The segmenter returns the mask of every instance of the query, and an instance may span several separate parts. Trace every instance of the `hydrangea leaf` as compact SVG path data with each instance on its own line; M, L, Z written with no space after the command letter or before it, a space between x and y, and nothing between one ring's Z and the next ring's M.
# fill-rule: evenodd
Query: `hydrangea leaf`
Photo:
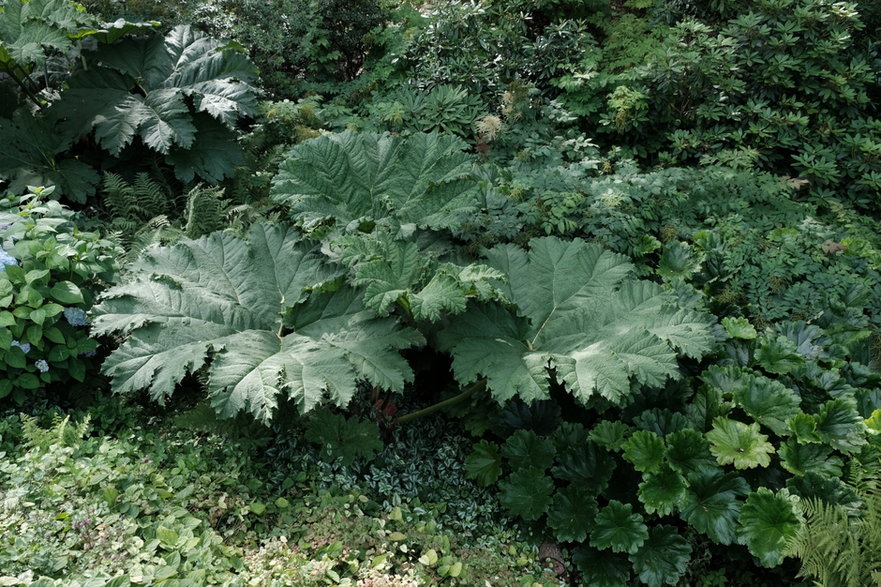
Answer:
M290 398L304 413L318 404L327 393L331 401L344 407L355 392L356 381L364 379L377 386L400 391L413 374L397 351L422 342L416 331L399 328L393 319L379 319L362 307L359 293L345 288L325 293L310 293L311 289L337 277L341 271L327 264L315 249L300 245L293 229L255 224L246 240L219 232L195 241L183 240L177 246L152 248L131 267L126 281L109 290L95 309L94 334L121 333L127 340L107 358L103 367L117 392L146 388L159 401L169 396L183 376L208 365L208 392L213 406L224 417L246 410L262 421L270 420L280 396Z
M788 439L780 448L779 453L782 467L794 475L803 476L809 473L816 473L831 477L842 477L842 463L839 457L831 455L831 448L818 444L800 444L794 439Z
M864 420L860 416L855 406L843 399L833 399L822 405L816 419L816 433L822 441L847 454L852 454L860 449L866 442L865 432L866 428Z
M714 419L712 430L705 434L710 443L710 450L720 464L732 464L738 469L765 467L770 464L770 455L775 452L774 446L767 442L768 437L760 432L759 425L755 423L747 424L724 417Z
M632 564L622 555L610 553L606 550L601 550L582 544L573 549L573 562L581 573L584 585L600 587L619 587L630 584Z
M501 503L512 513L519 516L525 520L536 520L546 512L551 502L551 495L554 487L552 479L544 474L541 469L530 467L513 472L504 480L499 483Z
M788 433L787 421L800 412L801 398L791 389L779 382L757 374L745 373L734 387L733 394L733 401L760 424L765 426L778 435L784 435Z
M556 450L551 439L541 437L529 430L517 430L506 440L501 449L501 453L510 463L513 468L536 467L544 471L552 465Z
M691 557L692 547L678 532L673 526L659 525L651 528L648 539L640 549L629 557L634 569L643 583L653 587L659 587L663 585L677 585L685 573Z
M750 494L742 508L740 518L740 525L737 531L740 542L748 547L751 553L759 559L762 565L769 568L779 565L784 557L786 543L794 537L801 525L794 506L794 499L785 489L775 492L761 486L757 491Z
M475 305L452 320L450 326L439 334L440 345L452 353L454 374L463 384L485 376L493 396L502 401L517 393L526 401L548 397L548 367L552 367L558 381L582 403L597 394L617 404L630 394L632 380L656 387L677 376L676 348L689 356L698 356L712 344L706 317L677 307L674 299L656 284L628 278L632 268L625 258L577 239L570 242L552 237L531 240L529 253L511 244L497 247L488 252L489 265L505 273L509 284L505 292L523 318L506 317L495 305ZM497 357L506 357L502 365Z
M467 476L485 487L493 484L497 481L501 474L501 458L499 454L499 449L496 444L485 441L480 441L474 445L472 452L465 458L464 468Z
M556 478L569 481L578 486L585 491L597 494L605 489L615 468L615 461L607 451L592 442L589 441L581 445L568 447L557 454L557 464L552 469L552 473Z
M608 504L597 513L590 539L590 546L601 549L610 549L614 552L619 553L634 554L645 542L648 538L648 530L641 515L633 512L632 504L625 504L612 499Z
M583 542L587 537L597 512L596 499L573 484L557 491L548 512L548 524L554 531L554 535L560 542Z
M684 500L687 483L685 477L666 466L653 474L645 475L644 481L639 484L638 497L644 505L646 512L650 514L655 513L662 516L670 514L678 508Z
M402 223L411 223L430 228L444 228L452 223L457 214L464 214L474 206L476 183L469 179L471 160L465 152L467 145L456 137L434 134L417 133L408 138L371 133L345 132L308 140L294 147L287 155L273 181L271 197L290 208L296 218L308 224L329 219L344 225L361 218L380 219L392 216Z
M707 535L716 542L727 545L733 543L736 537L735 530L740 511L739 497L746 495L749 491L749 487L745 480L735 473L725 473L719 469L703 471L689 478L689 484L681 510L682 517L695 529Z
M624 444L623 458L632 464L635 469L644 473L654 473L660 470L664 460L665 450L664 442L656 433L643 430L636 430Z

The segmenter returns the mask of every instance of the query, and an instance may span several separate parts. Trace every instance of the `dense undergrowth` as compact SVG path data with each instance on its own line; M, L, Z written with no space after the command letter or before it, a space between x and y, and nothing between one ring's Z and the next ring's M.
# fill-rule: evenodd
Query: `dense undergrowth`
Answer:
M7 193L0 205L0 397L6 410L0 431L0 567L4 584L555 585L877 584L881 575L876 546L881 445L881 116L880 14L872 2L629 0L624 2L551 0L415 3L387 0L145 1L0 0L0 178Z

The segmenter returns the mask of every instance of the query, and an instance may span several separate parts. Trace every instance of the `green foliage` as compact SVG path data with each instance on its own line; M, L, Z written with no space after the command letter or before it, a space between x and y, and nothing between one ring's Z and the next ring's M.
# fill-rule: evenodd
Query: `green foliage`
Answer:
M877 478L866 470L857 469L857 473L848 485L856 491L861 503L857 515L842 504L830 503L817 498L809 498L798 503L797 512L804 516L805 523L800 527L796 535L787 537L786 552L800 558L802 564L799 576L811 578L823 584L837 584L850 587L859 585L876 584L881 577L881 566L877 554L880 505Z
M489 265L507 273L506 295L518 306L521 317L514 317L496 306L474 306L456 319L440 335L441 346L451 351L456 378L463 384L485 375L493 395L501 401L517 395L528 401L548 397L549 368L553 370L553 378L584 404L595 394L616 403L626 403L632 380L656 387L677 376L674 348L689 356L699 357L711 344L706 317L677 307L675 299L653 284L629 278L631 266L624 258L579 240L567 242L554 238L532 240L529 253L515 246L499 246L488 252Z
M256 112L255 88L251 85L255 72L249 60L235 49L186 26L179 26L163 37L157 35L112 46L104 46L89 57L95 62L90 68L77 72L70 80L69 87L52 107L56 115L65 119L72 134L79 137L94 133L97 143L116 157L137 138L149 149L164 155L174 167L176 176L183 181L190 181L197 176L212 181L218 181L232 174L234 165L242 161L240 152L234 144L236 122Z
M742 507L740 521L742 525L738 532L739 540L747 544L751 553L758 557L762 564L769 567L779 564L783 558L786 543L794 538L800 526L793 500L785 489L775 494L766 488L760 488L757 492L751 493Z
M394 318L376 318L364 310L355 291L331 284L341 270L322 261L314 247L302 244L291 229L256 224L245 240L219 233L195 241L185 240L174 247L152 249L129 269L126 282L108 291L95 311L94 333L121 332L127 341L106 360L103 370L113 378L113 389L122 392L148 388L155 401L164 401L184 376L208 366L208 394L215 409L227 418L245 410L263 421L269 421L281 398L288 398L302 413L310 410L327 396L330 402L345 407L354 394L356 382L363 379L381 388L401 391L413 373L396 351L422 341L417 332L398 327Z
M309 227L326 219L341 227L355 221L387 222L392 219L403 225L410 224L437 229L451 226L459 215L467 214L472 206L473 181L468 181L470 158L462 152L467 147L460 139L436 134L416 134L406 140L399 137L366 133L345 132L340 134L326 135L294 147L288 154L273 182L271 198L288 206L295 218Z
M0 204L0 242L4 267L0 271L0 359L0 398L9 396L16 404L23 404L40 388L55 382L85 381L94 367L91 359L98 344L88 335L86 314L92 306L96 295L113 279L117 266L118 247L94 233L80 230L77 215L56 201L42 199L52 194L52 189L33 188L33 192L23 197L8 196Z
M841 192L862 203L874 205L880 174L877 160L878 124L870 96L878 92L877 67L871 56L871 49L857 39L864 26L854 3L834 4L819 0L776 0L758 3L710 3L714 8L674 16L674 27L652 26L650 35L643 32L650 22L627 14L603 24L610 34L609 43L587 54L573 74L558 80L566 105L586 117L584 122L608 133L611 144L626 144L633 153L651 160L733 163L808 179L813 192L828 197Z
M305 439L320 446L319 456L323 459L330 461L338 458L343 465L350 465L357 458L371 459L383 446L379 436L379 427L373 422L345 417L326 410L319 410L311 416L306 425Z

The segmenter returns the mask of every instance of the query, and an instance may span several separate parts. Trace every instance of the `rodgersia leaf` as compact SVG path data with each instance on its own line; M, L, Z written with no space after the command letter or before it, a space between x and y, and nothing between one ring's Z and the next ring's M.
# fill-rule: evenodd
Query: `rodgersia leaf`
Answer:
M632 512L632 505L622 503L616 500L611 500L607 506L600 510L596 517L594 527L591 533L590 545L597 548L604 549L611 548L612 552L633 554L644 544L648 537L648 528L643 522L642 516Z
M516 471L499 483L501 503L510 511L526 520L533 520L537 519L546 512L551 502L551 494L553 490L553 482L551 478L545 475L541 469L531 467Z
M741 543L746 544L753 555L758 557L763 566L771 568L778 565L783 560L786 543L794 537L801 524L794 507L794 500L785 489L775 493L764 487L760 487L757 491L750 494L742 508L738 533Z
M755 423L747 425L741 422L722 417L714 419L713 428L705 435L710 442L710 450L720 464L733 464L735 468L742 469L768 466L770 462L770 455L775 452L774 446L767 442L768 437L760 433L759 425Z
M412 372L397 351L422 341L415 331L399 328L393 319L379 319L362 308L358 292L344 288L334 292L309 294L310 289L336 277L340 270L330 267L316 251L303 247L292 229L255 224L246 241L220 232L195 241L184 240L175 246L150 249L131 269L128 281L109 290L95 310L94 333L119 332L127 340L107 358L103 367L116 391L131 391L146 388L160 402L170 395L184 376L208 364L208 393L217 412L226 418L246 410L262 421L270 420L280 397L290 398L304 413L318 404L326 393L334 404L345 406L354 393L356 381L363 379L378 387L401 391L406 381L412 380Z
M697 357L713 343L705 316L676 307L674 299L655 284L629 278L631 266L624 257L579 240L565 241L551 237L531 240L529 253L513 245L498 246L488 253L489 264L507 275L509 286L503 293L517 306L520 318L495 305L475 305L451 321L451 325L438 336L441 345L453 354L453 370L462 384L485 376L495 398L501 401L517 395L527 401L548 396L548 366L553 368L556 379L583 403L596 393L616 404L629 394L632 380L656 387L679 375L675 350Z
M648 540L636 553L630 555L630 559L642 582L652 587L659 587L665 584L676 585L685 573L692 551L691 545L680 535L674 527L662 525L658 525L651 528Z
M548 513L548 524L554 531L555 538L562 542L583 542L587 537L597 512L597 506L594 497L585 492L573 484L557 491L554 497Z

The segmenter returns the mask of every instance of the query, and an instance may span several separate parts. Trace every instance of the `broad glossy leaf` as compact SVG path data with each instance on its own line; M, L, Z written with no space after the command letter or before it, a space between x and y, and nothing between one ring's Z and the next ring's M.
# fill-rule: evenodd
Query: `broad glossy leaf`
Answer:
M774 446L767 442L768 437L760 433L759 425L754 423L749 425L729 418L719 417L714 420L713 429L706 434L707 439L710 443L710 450L720 464L733 464L735 468L742 469L768 466L770 462L770 455L775 452Z
M769 568L779 565L783 558L787 541L793 539L801 524L795 510L794 499L785 489L775 492L761 486L757 491L750 494L742 507L737 535L741 543L747 545L751 553L759 559L762 565Z
M608 505L598 512L595 521L594 527L591 533L590 546L601 549L610 549L614 552L633 554L643 545L648 538L648 530L641 515L633 512L632 505L622 503L616 500L611 500Z
M686 429L672 434L666 437L667 448L666 461L672 469L686 476L717 467L716 462L710 451L709 443L705 436L696 430L692 429Z
M379 429L375 422L363 420L354 417L348 418L324 409L315 411L308 420L304 436L306 440L321 447L319 453L322 459L330 461L337 459L344 465L350 465L358 458L370 459L384 447L379 434Z
M676 585L684 575L691 557L692 547L673 526L659 525L651 528L648 539L640 549L629 557L642 582L652 587L659 587L663 585Z
M556 492L548 512L548 524L554 531L554 535L559 542L584 542L593 524L597 509L596 499L573 484Z
M544 470L551 466L556 451L553 443L549 438L540 437L530 430L517 430L506 440L501 449L501 453L510 463L513 468L535 467Z
M839 457L830 455L832 451L829 447L817 444L800 444L794 439L789 439L780 446L779 454L781 461L781 466L792 474L802 476L812 472L831 477L840 477L842 473L842 461Z
M630 427L620 421L602 420L593 427L590 432L590 438L594 443L611 451L616 452L621 450L631 429Z
M749 493L749 487L745 480L735 473L725 473L719 469L702 471L689 478L689 484L681 510L683 518L695 529L707 535L716 542L723 544L731 544L735 539L735 528L740 512L740 503L737 499Z
M620 587L630 584L632 566L625 556L611 553L606 550L599 550L581 543L573 551L573 562L581 573L584 584L597 587Z
M493 484L497 481L501 474L501 459L498 446L487 441L480 441L474 445L472 452L465 458L464 468L467 476L485 487Z
M665 449L664 441L655 433L643 430L636 430L623 446L623 458L632 464L635 469L644 473L654 473L659 471L664 461Z
M334 404L345 406L354 393L356 381L364 379L379 387L400 391L413 374L397 350L419 343L422 338L412 330L400 329L392 319L377 319L363 308L357 292L345 288L331 293L310 295L310 289L336 277L340 271L329 266L316 251L301 245L293 229L256 224L244 240L220 232L195 241L185 240L176 246L153 248L131 267L127 281L109 290L95 309L93 332L101 334L120 332L127 340L107 358L103 367L117 392L147 388L159 402L168 397L182 378L208 364L208 391L213 406L224 417L246 410L265 422L270 419L280 397L288 397L304 412L314 408L326 393ZM282 316L287 308L293 308L287 317Z
M654 409L645 410L633 419L634 426L643 430L650 431L662 437L667 435L691 427L687 417L681 413L666 409L660 408L652 408Z
M498 246L488 253L489 264L507 275L510 289L505 292L523 317L509 316L496 305L473 305L439 334L439 343L453 354L453 371L459 381L465 383L485 376L493 396L502 401L516 394L527 400L548 397L548 367L553 367L556 377L577 400L587 402L595 393L617 404L630 394L632 380L656 387L679 375L675 350L697 357L712 344L705 316L675 307L675 300L656 284L627 278L632 268L624 257L579 240L565 241L555 238L532 239L529 252L512 245Z
M755 359L767 372L778 374L784 374L789 373L804 364L804 358L798 354L796 345L783 335L768 335L762 337L755 352Z
M757 336L757 331L749 322L746 318L740 317L727 317L722 319L721 323L727 334L732 338L748 340L754 340Z
M515 471L504 480L499 483L501 503L510 511L526 520L533 520L537 519L546 512L551 502L551 494L554 488L552 479L544 474L543 470L536 468L528 468Z
M779 382L757 374L745 373L734 387L733 396L735 403L758 422L778 435L786 435L789 430L787 421L800 412L801 398L791 389Z
M615 461L607 451L592 442L588 441L582 445L570 447L557 453L557 465L552 468L552 473L556 478L569 481L586 491L597 494L605 489L615 468Z
M380 219L392 216L402 223L411 223L430 228L448 227L457 214L467 213L475 204L476 183L469 179L471 160L464 152L468 146L457 137L417 133L408 138L360 132L346 132L333 135L325 135L299 144L288 153L273 181L271 198L289 207L294 217L308 224L329 219L344 225L361 218Z
M685 477L679 473L665 466L655 473L644 476L644 481L639 484L638 496L648 514L656 513L661 516L668 515L680 507L685 497L685 492L687 485Z
M834 399L822 405L820 411L816 418L816 433L822 441L847 454L851 454L859 450L866 442L866 424L857 411L855 406L843 399Z

